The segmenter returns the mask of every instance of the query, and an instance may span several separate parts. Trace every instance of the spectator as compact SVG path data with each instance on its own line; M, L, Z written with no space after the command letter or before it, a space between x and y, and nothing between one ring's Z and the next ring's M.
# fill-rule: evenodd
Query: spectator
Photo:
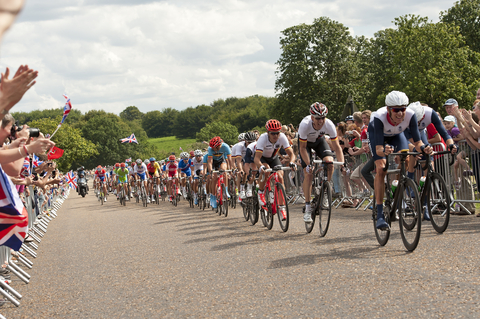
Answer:
M454 114L454 110L456 106L458 109L458 103L455 99L451 98L449 98L444 104L445 109L448 115L450 115L454 117L455 121L455 125L457 126L457 119L455 115Z

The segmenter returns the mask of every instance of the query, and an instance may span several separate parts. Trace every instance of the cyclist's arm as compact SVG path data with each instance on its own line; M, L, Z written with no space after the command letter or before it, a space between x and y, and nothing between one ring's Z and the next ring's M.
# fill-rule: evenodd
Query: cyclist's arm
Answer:
M331 139L332 149L335 153L337 158L337 161L342 162L344 162L344 157L342 149L339 143L339 141L337 137L336 139L332 140Z
M207 161L207 172L212 172L213 157L212 156L208 156Z
M290 147L285 150L290 159L290 163L295 163L296 158L292 148Z
M258 169L259 168L264 165L261 162L261 158L263 154L263 151L257 150L255 153L254 162Z
M227 169L229 169L229 170L234 168L234 164L231 156L230 154L228 155L227 156Z

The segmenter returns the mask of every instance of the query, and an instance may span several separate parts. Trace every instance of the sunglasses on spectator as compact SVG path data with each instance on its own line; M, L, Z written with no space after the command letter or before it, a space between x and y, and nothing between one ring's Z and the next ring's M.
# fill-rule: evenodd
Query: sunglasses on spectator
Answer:
M397 108L389 107L389 109L396 113L401 112L405 112L406 108L406 107Z
M279 132L271 132L269 134L274 135L278 135L281 133Z

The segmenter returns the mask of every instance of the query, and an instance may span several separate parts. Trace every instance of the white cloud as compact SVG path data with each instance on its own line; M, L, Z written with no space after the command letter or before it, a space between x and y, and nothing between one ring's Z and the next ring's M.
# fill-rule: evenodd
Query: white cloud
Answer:
M16 23L8 33L2 43L0 65L14 67L26 63L40 72L37 83L14 110L27 111L38 108L62 107L64 101L62 94L66 92L71 97L74 107L82 110L101 109L116 113L133 104L145 112L166 107L181 109L211 102L216 99L234 96L241 97L256 94L274 96L275 62L280 56L279 41L282 30L293 25L312 22L315 17L327 16L348 26L354 34L372 36L375 31L392 26L391 22L395 17L408 13L421 14L437 21L439 12L453 5L452 1L401 1L394 4L378 0L358 2L349 0L323 1L304 0L296 1L241 1L237 0L183 1L73 0L53 1L30 0Z

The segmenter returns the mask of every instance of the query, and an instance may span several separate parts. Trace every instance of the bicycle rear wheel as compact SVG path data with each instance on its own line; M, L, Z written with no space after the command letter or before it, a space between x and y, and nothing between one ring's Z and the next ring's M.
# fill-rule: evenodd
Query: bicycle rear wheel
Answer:
M250 218L250 209L249 205L245 204L247 203L242 203L243 214L245 221L248 221Z
M276 185L275 200L276 210L280 226L283 232L284 232L288 231L289 225L289 212L288 203L283 185L281 183L277 183ZM285 208L285 216L283 216L283 214L280 209L280 205L278 204L282 201L283 201Z
M223 183L222 186L222 199L223 213L226 218L228 215L228 207L229 203L227 195L227 189L225 185Z
M411 179L407 178L402 182L400 197L398 197L400 201L396 208L398 210L400 230L401 235L404 245L408 251L412 251L416 249L420 238L421 228L422 205L421 205L416 184Z
M323 181L320 196L320 200L318 204L319 224L320 236L323 237L325 236L328 230L330 222L331 215L332 199L332 192L331 188L330 183Z
M429 212L431 221L434 228L438 233L443 233L447 228L449 223L450 213L450 198L448 190L445 182L443 178L439 173L433 172L430 177L430 183L427 194L426 193L428 212Z
M258 222L259 214L259 209L257 200L259 200L257 198L253 197L251 198L250 198L248 202L250 217L250 221L252 225L254 225Z
M311 207L313 207L313 209L311 213L312 222L310 223L305 223L305 226L307 233L311 233L311 232L314 228L316 217L318 214L319 216L319 209L320 197L319 195L315 195L311 201ZM302 211L304 215L305 213L305 206L304 206Z

